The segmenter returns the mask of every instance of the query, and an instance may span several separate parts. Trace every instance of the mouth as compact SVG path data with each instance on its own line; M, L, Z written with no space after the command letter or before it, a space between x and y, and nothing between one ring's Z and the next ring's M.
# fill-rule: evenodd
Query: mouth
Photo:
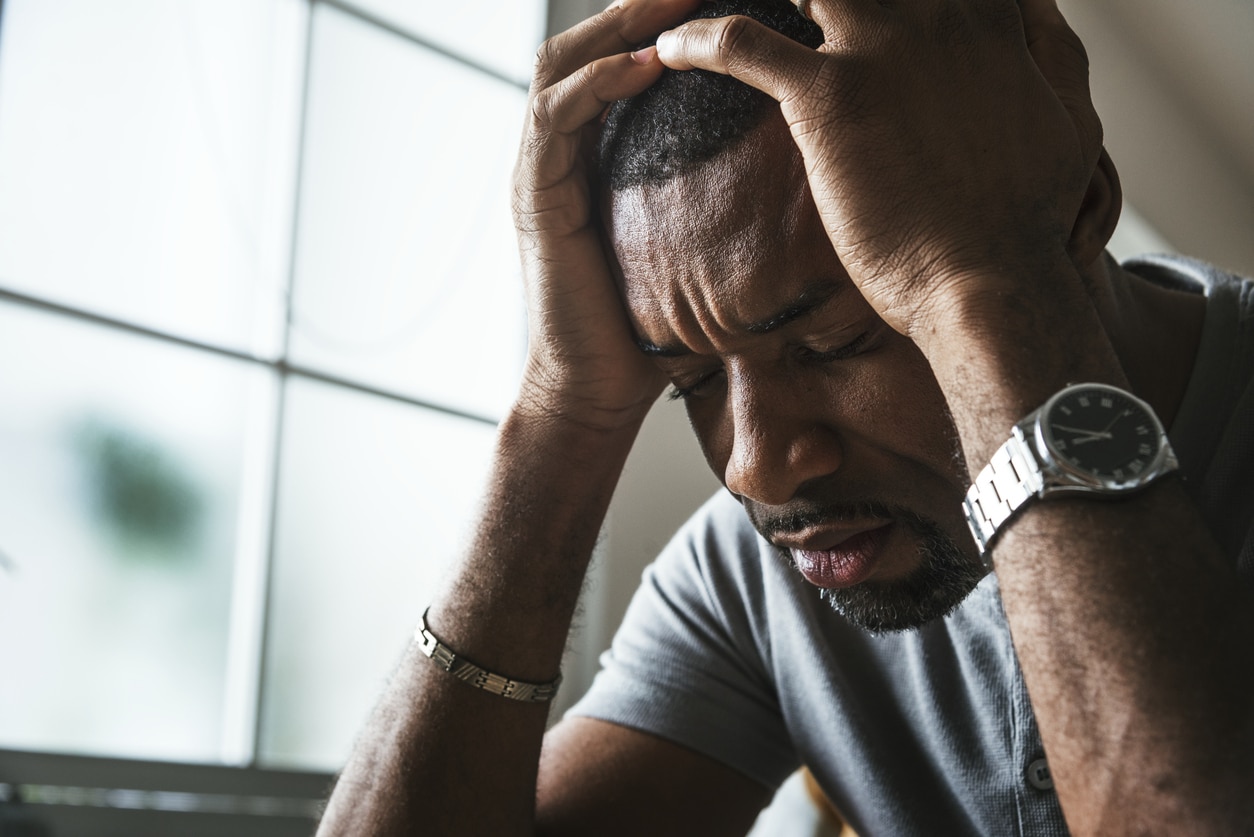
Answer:
M859 528L823 529L797 535L776 538L777 545L788 549L797 568L807 581L817 587L827 589L841 589L851 587L866 580L876 567L885 542L894 524L888 521L875 523Z

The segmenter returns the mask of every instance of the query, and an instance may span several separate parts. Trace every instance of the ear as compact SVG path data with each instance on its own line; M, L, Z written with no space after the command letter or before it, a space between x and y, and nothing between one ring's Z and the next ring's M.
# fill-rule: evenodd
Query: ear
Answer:
M1079 266L1087 267L1101 257L1118 223L1122 206L1122 191L1117 170L1107 151L1103 147L1070 236L1068 248L1073 261Z

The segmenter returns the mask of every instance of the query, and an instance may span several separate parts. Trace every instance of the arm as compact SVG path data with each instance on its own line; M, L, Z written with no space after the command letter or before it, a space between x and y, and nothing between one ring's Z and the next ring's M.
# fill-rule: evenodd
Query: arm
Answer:
M515 702L468 687L438 668L411 646L337 784L322 825L322 834L467 833L526 834L742 834L769 797L767 790L729 768L663 740L603 722L579 718L559 724L542 744L548 707ZM547 681L555 677L583 573L630 434L621 434L616 451L612 441L558 428L529 431L525 422L512 417L502 427L497 469L477 541L450 589L430 612L431 628L443 641L485 667L522 680Z
M1031 503L994 546L993 557L1012 634L1068 823L1079 834L1145 833L1147 829L1202 833L1238 833L1252 823L1248 792L1252 775L1245 758L1250 742L1250 607L1231 556L1223 556L1177 479L1171 477L1124 501L1070 500ZM1129 386L1097 316L1076 300L1066 313L1048 314L1050 302L1043 293L1016 311L994 311L1005 334L958 324L947 318L937 326L963 337L933 343L928 354L954 413L971 473L984 466L1019 417L1070 381L1096 380ZM958 345L982 349L959 358ZM1059 284L1068 273L1065 262L1056 273Z
M549 43L542 52L531 96L531 111L515 176L515 211L529 302L531 340L521 393L499 430L494 466L473 543L428 614L429 628L442 642L486 669L523 681L546 682L555 678L586 568L621 467L663 379L633 344L591 220L583 143L587 129L610 100L637 93L657 78L662 66L638 63L622 50L678 19L693 2L675 1L614 8ZM321 834L532 834L539 820L547 833L606 833L606 816L626 833L717 833L693 824L704 802L730 791L736 801L723 807L726 819L702 821L744 829L764 802L767 791L710 760L654 738L606 724L571 721L545 744L539 804L536 795L547 706L505 699L470 687L442 671L411 645L338 782L321 825ZM659 804L640 804L652 795Z
M1136 364L1096 274L1118 196L1089 97L1084 51L1050 0L1011 2L864 3L852 0L814 0L810 8L829 40L819 51L805 50L743 19L700 20L659 39L660 59L677 70L698 67L732 74L776 97L806 162L810 186L834 247L854 282L884 320L919 345L945 394L971 474L980 471L1016 422L1069 382L1095 380L1129 387L1127 371ZM1254 820L1248 789L1254 777L1245 755L1251 743L1251 632L1248 603L1235 574L1178 484L1169 479L1125 501L1106 503L1078 500L1034 502L1009 526L993 553L1004 603L1067 820L1075 833L1235 833Z
M545 683L556 676L581 578L631 434L629 429L604 437L551 420L537 421L511 414L501 426L495 470L481 523L472 548L452 583L429 612L428 625L441 640L481 666L520 680ZM537 764L547 715L547 705L512 701L470 687L440 670L412 644L337 784L322 825L322 833L531 833Z
M609 837L636 837L641 834L690 835L745 835L762 808L770 801L770 791L742 774L714 760L660 738L603 721L575 717L559 723L546 737L541 762L537 801L539 834L576 837L594 834Z

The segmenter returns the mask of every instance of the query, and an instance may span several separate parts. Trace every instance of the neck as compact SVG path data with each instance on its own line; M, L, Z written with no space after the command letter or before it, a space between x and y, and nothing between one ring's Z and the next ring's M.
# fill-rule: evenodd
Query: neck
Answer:
M1124 270L1112 257L1104 256L1085 273L1098 311L1134 391L1154 408L1164 425L1169 428L1175 418L1192 372L1205 312L1205 298L1201 295L1163 288Z

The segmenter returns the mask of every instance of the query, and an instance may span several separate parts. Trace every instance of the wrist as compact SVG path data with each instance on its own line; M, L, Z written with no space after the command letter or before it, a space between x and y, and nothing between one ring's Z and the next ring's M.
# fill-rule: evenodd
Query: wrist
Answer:
M563 470L583 467L589 463L611 462L619 458L626 459L647 412L629 415L625 413L605 414L580 413L543 402L518 399L498 425L498 447L502 453L512 452L523 458L544 458Z
M1072 262L1065 255L1028 271L979 273L948 283L944 297L938 296L919 319L915 341L928 360L951 410L970 468L976 473L1005 439L1011 427L1068 384L1086 381L1129 387L1121 365L1094 302Z
M649 368L649 374L636 380L616 384L602 380L592 380L585 384L566 376L549 374L528 368L510 411L510 415L529 424L550 426L555 432L566 432L596 437L626 434L633 438L662 390L664 381L655 369Z

